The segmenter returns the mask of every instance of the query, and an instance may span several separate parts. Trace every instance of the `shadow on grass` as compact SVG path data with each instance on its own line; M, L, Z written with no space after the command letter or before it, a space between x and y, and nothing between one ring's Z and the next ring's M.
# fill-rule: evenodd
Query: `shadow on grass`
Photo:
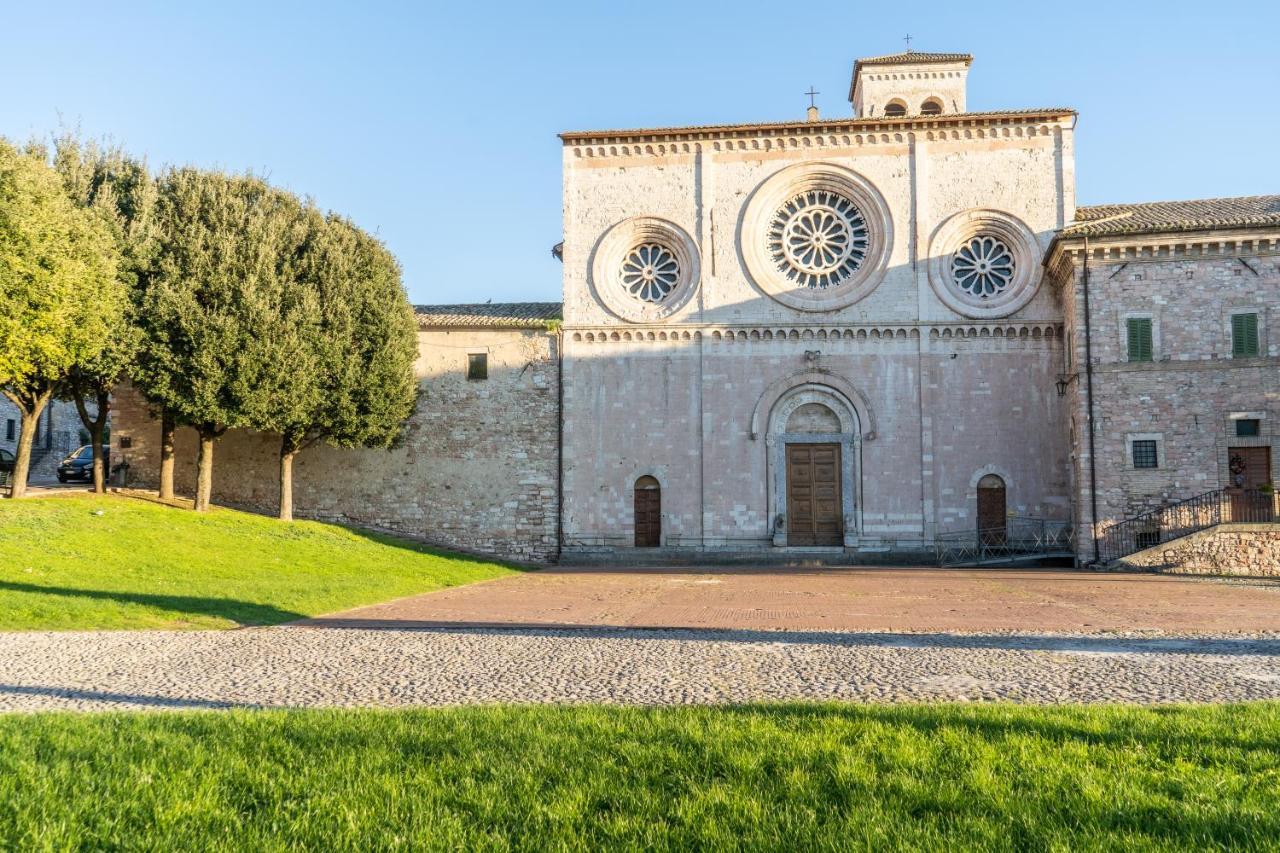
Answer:
M1030 712L1014 703L960 705L953 702L930 704L873 705L786 702L773 704L744 704L723 706L724 713L748 717L760 715L790 726L810 726L820 731L826 722L855 720L910 728L934 740L943 732L962 730L986 742L997 743L1024 735L1056 744L1076 743L1090 747L1121 748L1136 746L1164 759L1181 753L1202 756L1208 750L1239 750L1260 752L1269 759L1280 751L1280 729L1250 715L1251 725L1230 725L1225 718L1233 706L1227 705L1223 720L1186 732L1178 721L1195 718L1201 708L1180 704L1110 707L1106 705L1087 706L1041 707ZM1239 708L1258 703L1238 703Z
M170 611L176 614L222 618L247 626L270 625L293 621L304 618L303 614L253 602L241 601L234 599L136 593L129 592L55 587L9 581L0 581L0 591L59 596L141 605Z

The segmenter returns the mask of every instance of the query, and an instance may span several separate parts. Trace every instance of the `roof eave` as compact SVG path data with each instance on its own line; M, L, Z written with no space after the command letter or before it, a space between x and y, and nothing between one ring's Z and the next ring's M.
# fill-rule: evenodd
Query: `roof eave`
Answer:
M781 122L672 127L571 131L562 132L557 136L567 145L578 141L605 138L649 137L717 133L746 133L758 131L827 131L851 127L866 128L901 125L950 124L1043 118L1054 120L1077 116L1076 109L1063 107L1049 107L1024 110L954 113L932 116L918 116L832 119L810 122L803 120Z

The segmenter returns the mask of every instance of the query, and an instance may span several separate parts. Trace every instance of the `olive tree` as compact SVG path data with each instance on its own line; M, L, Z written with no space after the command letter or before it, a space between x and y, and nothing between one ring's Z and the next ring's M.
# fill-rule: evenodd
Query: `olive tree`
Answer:
M107 222L95 212L75 205L66 193L59 176L36 151L21 151L0 139L0 391L19 408L22 425L10 497L20 497L25 491L36 424L52 397L77 365L89 364L100 355L111 332L109 319L123 313L127 296L117 273L120 254Z

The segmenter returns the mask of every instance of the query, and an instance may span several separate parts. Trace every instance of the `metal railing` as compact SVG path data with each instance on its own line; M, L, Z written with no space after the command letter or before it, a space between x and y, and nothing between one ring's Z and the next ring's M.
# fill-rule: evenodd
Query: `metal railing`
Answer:
M1280 520L1280 505L1274 492L1263 490L1217 489L1124 520L1108 526L1099 534L1099 557L1101 562L1108 563L1132 554L1200 531L1222 523L1268 523Z
M1002 527L940 533L936 536L934 545L939 565L973 565L986 563L1005 562L1034 557L1067 555L1073 551L1073 528L1070 522L1026 516L1010 516Z

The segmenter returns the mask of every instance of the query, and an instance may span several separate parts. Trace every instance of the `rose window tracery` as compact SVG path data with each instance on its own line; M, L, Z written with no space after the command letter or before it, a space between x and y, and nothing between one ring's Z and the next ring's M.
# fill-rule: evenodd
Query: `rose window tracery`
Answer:
M779 208L771 219L766 237L768 252L778 271L790 282L799 287L821 290L840 285L858 270L866 257L870 242L870 233L864 216L854 203L840 194L826 190L809 190L794 197Z
M675 253L667 247L657 243L644 243L633 248L624 256L621 266L621 280L624 287L632 296L644 302L659 303L666 299L676 287L680 280L680 265Z
M975 297L986 299L1003 292L1014 279L1015 269L1014 254L1004 242L992 236L980 235L972 238L961 246L952 257L952 275L957 287Z

